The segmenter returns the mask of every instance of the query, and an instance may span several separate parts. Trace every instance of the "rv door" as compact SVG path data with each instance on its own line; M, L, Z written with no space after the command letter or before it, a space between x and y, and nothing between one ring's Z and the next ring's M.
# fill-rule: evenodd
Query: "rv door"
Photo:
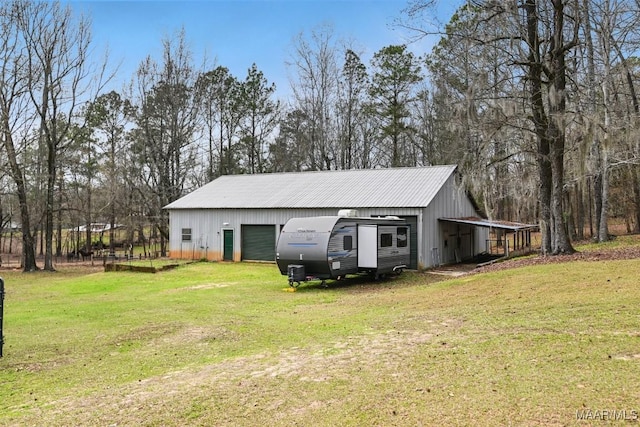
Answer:
M377 268L377 225L364 225L360 224L358 227L358 246L357 250L358 256L358 268Z

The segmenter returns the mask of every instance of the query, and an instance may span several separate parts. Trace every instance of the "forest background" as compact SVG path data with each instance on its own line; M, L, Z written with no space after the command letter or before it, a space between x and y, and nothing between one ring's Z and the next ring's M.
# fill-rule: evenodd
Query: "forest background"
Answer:
M417 55L405 45L382 46L366 64L355 45L342 42L327 25L301 33L292 43L289 99L276 100L276 88L255 64L242 76L234 76L225 65L196 65L185 30L162 39L162 56L145 58L122 91L106 91L107 83L114 79L107 55L100 64L94 60L90 20L61 3L13 0L0 3L0 230L0 249L13 244L13 233L20 234L23 270L54 270L54 258L68 251L93 247L91 224L123 225L128 230L127 243L158 241L163 255L168 237L168 214L162 207L220 175L457 164L465 187L489 218L540 224L542 254L573 253L572 240L588 238L609 240L608 221L611 216L623 221L629 232L640 232L640 109L636 92L639 77L640 7L636 0L536 0L466 1L442 28L433 27L433 0L412 0L394 23L419 38L436 34L440 39L432 51ZM64 231L84 227L87 235L68 241ZM37 266L37 252L43 255L43 266Z

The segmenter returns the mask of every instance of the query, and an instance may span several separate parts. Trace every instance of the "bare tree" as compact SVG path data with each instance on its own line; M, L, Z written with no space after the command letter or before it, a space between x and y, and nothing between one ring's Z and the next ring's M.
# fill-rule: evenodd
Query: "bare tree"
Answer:
M31 253L34 242L31 232L31 218L24 171L18 160L19 150L16 150L15 137L18 129L15 115L18 111L29 118L38 118L38 141L45 154L46 162L45 207L44 211L45 225L45 270L53 270L53 222L55 206L54 194L57 184L58 155L65 147L69 130L81 95L86 93L87 86L82 84L91 80L87 74L87 57L90 40L88 22L82 18L75 22L69 7L64 8L57 2L37 2L25 0L15 0L2 5L3 30L7 36L3 38L3 74L4 106L3 119L4 143L20 201L23 233L24 267L27 272L36 269L35 253ZM21 130L31 131L35 122L20 122ZM26 134L21 138L26 141Z
M312 31L308 40L303 33L299 35L295 41L292 59L288 64L298 80L291 80L294 102L293 109L302 112L306 119L308 136L304 140L308 145L305 150L308 155L307 168L313 170L332 169L336 161L332 154L336 152L334 145L335 139L331 133L331 124L333 108L336 102L338 73L337 56L337 49L335 45L333 31L331 27L323 27Z
M190 51L187 45L183 30L175 38L163 40L163 62L159 65L149 56L140 66L137 74L138 92L137 140L134 146L138 159L145 167L140 171L145 175L142 179L146 183L149 194L149 209L154 220L154 226L160 235L161 255L166 255L166 243L168 239L168 213L162 208L182 196L189 170L194 167L195 154L193 139L197 124L198 105L195 100L194 89L198 73L194 68Z
M598 219L597 240L601 242L609 240L608 221L610 209L609 197L613 169L623 167L627 169L626 179L631 188L630 197L636 205L636 218L640 202L640 184L638 180L638 165L640 161L637 150L637 125L640 111L628 55L634 55L639 41L637 29L640 19L640 11L635 3L605 0L584 3L584 9L593 11L593 31L596 41L595 57L599 65L597 82L601 92L601 106L595 110L593 119L598 129L600 144L594 146L595 154L600 161L599 174L601 178L600 192L597 196L600 203L600 211L596 213Z
M87 118L87 125L93 134L102 159L99 170L101 179L100 187L105 196L100 211L105 211L109 224L109 247L111 253L115 251L115 238L114 234L118 212L119 200L126 195L122 190L125 185L122 157L125 146L126 126L130 124L134 114L134 110L127 99L123 99L119 93L112 91L99 97L88 106L86 114Z
M441 60L430 67L431 71L465 66L474 71L448 75L453 79L444 81L446 86L456 87L466 105L463 116L467 118L452 135L461 134L468 138L467 151L463 158L486 160L492 175L486 182L496 182L497 216L506 216L511 197L505 182L510 173L508 160L515 166L526 162L527 128L535 135L540 188L538 192L544 253L568 253L574 251L567 233L564 193L565 176L564 162L568 115L567 106L567 74L566 57L577 46L579 29L575 2L523 0L509 2L469 1L455 13L444 32L455 42L439 46L440 57L452 59L448 64ZM426 10L432 2L419 0L410 11ZM526 142L514 150L508 144L518 140ZM520 117L529 117L530 124L524 123ZM460 54L460 45L466 53Z
M55 201L54 195L57 182L58 154L65 149L69 142L69 132L82 96L88 96L90 87L95 82L90 75L88 60L89 48L91 42L90 23L82 17L75 21L69 6L63 8L59 3L25 2L17 10L17 19L24 39L29 77L28 91L40 123L40 140L46 150L45 224L45 270L54 270L52 259L53 253L53 237Z
M30 103L28 90L30 77L28 70L28 58L25 54L25 42L17 20L21 8L26 6L23 2L15 2L0 3L0 112L2 141L9 166L9 173L16 186L16 193L19 203L22 234L22 264L24 271L37 271L35 248L35 239L31 230L32 220L28 195L28 184L25 178L25 163L21 160L28 138L28 131L33 123L32 107Z

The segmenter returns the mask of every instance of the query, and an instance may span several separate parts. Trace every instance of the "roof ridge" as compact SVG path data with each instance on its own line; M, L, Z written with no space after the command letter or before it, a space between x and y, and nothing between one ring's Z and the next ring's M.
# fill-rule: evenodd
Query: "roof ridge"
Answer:
M362 168L340 169L331 169L313 170L299 171L277 172L267 172L248 174L243 173L241 174L234 174L222 175L214 179L233 177L245 177L266 176L270 176L294 174L313 174L332 173L355 172L380 171L412 170L425 169L448 168L457 168L457 165L453 164L447 164L445 165L417 166L378 168Z

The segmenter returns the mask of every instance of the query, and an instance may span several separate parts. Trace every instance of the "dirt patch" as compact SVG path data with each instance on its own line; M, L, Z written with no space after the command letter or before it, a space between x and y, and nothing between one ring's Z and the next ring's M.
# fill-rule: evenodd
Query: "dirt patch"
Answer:
M236 283L210 283L208 284L204 284L186 287L177 290L190 291L208 289L224 288Z
M458 263L460 264L449 265L445 265L429 270L429 273L446 276L451 276L456 277L460 275L463 275L472 271L477 267L478 263Z
M172 322L168 323L160 323L147 325L132 329L121 335L115 340L116 345L128 342L141 342L163 337L174 334L180 329L180 324L176 322Z
M223 326L211 327L197 327L193 327L183 328L175 333L167 334L163 336L158 340L151 342L151 347L154 347L158 346L163 347L169 344L176 344L181 345L187 343L192 343L195 345L205 345L208 343L219 341L234 341L238 339L237 333L228 328Z
M420 331L407 331L391 330L381 334L352 337L344 341L339 341L328 347L316 349L310 352L308 350L295 348L281 353L278 358L277 362L254 370L250 373L250 377L279 376L290 377L294 376L303 381L312 381L317 382L326 381L336 375L343 368L351 364L357 364L384 363L388 366L394 363L400 363L404 360L402 356L407 354L414 347L432 340L433 334Z
M266 353L226 360L200 368L180 370L117 387L111 387L87 397L69 397L49 404L55 418L61 421L71 419L82 424L98 423L108 414L110 424L132 420L141 412L163 404L169 396L177 402L183 396L193 396L194 390L201 390L207 394L222 394L239 387L250 387L258 381L267 381L291 379L303 382L325 382L331 380L354 381L353 370L368 369L373 366L383 366L385 370L393 371L394 367L403 365L411 354L434 339L436 331L400 330L389 330L384 332L350 337L327 346L315 346L311 348L290 348L277 353ZM185 339L202 340L209 333L197 328L181 331ZM313 401L308 408L296 408L302 411L314 409Z
M630 355L622 355L614 356L613 359L627 361L640 361L640 354L632 354Z
M164 293L173 293L193 291L206 290L213 289L224 288L237 284L235 283L205 283L207 284L202 284L179 288L171 289L164 291Z

